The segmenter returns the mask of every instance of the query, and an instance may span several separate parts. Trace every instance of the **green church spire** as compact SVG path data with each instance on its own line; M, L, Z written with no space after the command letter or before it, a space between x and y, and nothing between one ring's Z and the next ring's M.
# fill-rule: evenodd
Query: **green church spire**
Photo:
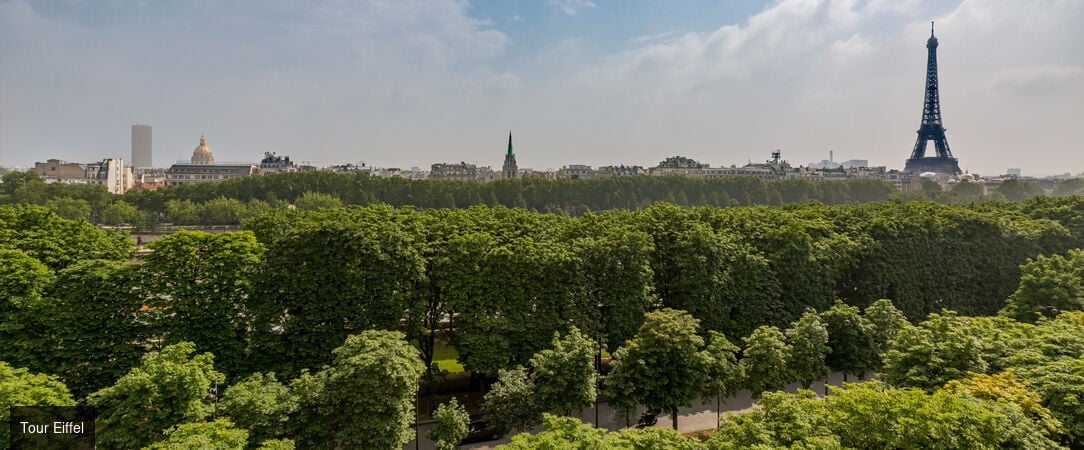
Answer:
M509 136L507 155L511 156L514 154L513 153L512 135L510 131Z

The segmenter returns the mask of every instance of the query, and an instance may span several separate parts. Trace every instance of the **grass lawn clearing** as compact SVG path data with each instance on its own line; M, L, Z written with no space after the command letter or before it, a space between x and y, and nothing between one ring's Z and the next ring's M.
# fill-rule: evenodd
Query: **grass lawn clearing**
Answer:
M446 370L450 373L458 373L464 371L464 367L457 361L458 353L454 347L447 345L437 344L434 349L434 355L433 359L440 369Z

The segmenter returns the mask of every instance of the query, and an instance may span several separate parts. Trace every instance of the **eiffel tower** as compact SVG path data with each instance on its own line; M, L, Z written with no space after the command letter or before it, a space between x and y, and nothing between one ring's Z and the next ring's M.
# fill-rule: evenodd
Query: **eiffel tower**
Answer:
M940 110L936 52L938 41L934 36L933 23L931 21L931 35L927 42L928 55L924 105L921 125L917 132L917 140L910 158L906 161L905 172L917 173L932 172L946 174L954 176L961 173L957 159L952 156L945 134ZM925 157L928 141L934 141L937 156Z

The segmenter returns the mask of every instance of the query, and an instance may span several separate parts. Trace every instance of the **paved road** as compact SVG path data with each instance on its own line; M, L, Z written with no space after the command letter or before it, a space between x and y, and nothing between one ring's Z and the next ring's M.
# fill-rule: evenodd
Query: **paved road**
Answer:
M715 398L711 398L706 405L700 401L694 401L691 407L679 409L679 430L683 433L715 428L718 424ZM602 426L609 430L618 430L626 427L625 417L616 417L615 412L605 403L600 403L598 417ZM738 395L723 401L721 414L731 411L736 412L747 410L753 403L748 391L741 391ZM433 442L423 437L433 424L423 424L420 428L421 441L419 446L412 439L403 450L419 449L434 450ZM505 437L499 440L461 446L460 449L493 449L498 445L510 442L510 437ZM595 424L595 408L588 408L574 415L586 423ZM665 428L671 427L672 421L668 415L659 417L656 427ZM828 384L837 385L843 381L842 374L835 373L829 376ZM814 383L811 389L819 394L824 394L824 383ZM787 387L787 392L796 392L800 385L794 384ZM638 420L638 415L630 418L632 425ZM850 381L855 381L855 377L850 377ZM542 431L540 427L533 431Z

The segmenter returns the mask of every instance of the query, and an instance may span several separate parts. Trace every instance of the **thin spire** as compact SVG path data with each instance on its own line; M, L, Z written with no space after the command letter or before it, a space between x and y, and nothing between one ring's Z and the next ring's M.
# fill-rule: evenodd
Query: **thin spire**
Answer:
M509 133L509 139L508 144L507 155L513 155L513 154L512 134L510 130Z
M931 38L935 37L934 36L934 23L935 22L931 21Z

